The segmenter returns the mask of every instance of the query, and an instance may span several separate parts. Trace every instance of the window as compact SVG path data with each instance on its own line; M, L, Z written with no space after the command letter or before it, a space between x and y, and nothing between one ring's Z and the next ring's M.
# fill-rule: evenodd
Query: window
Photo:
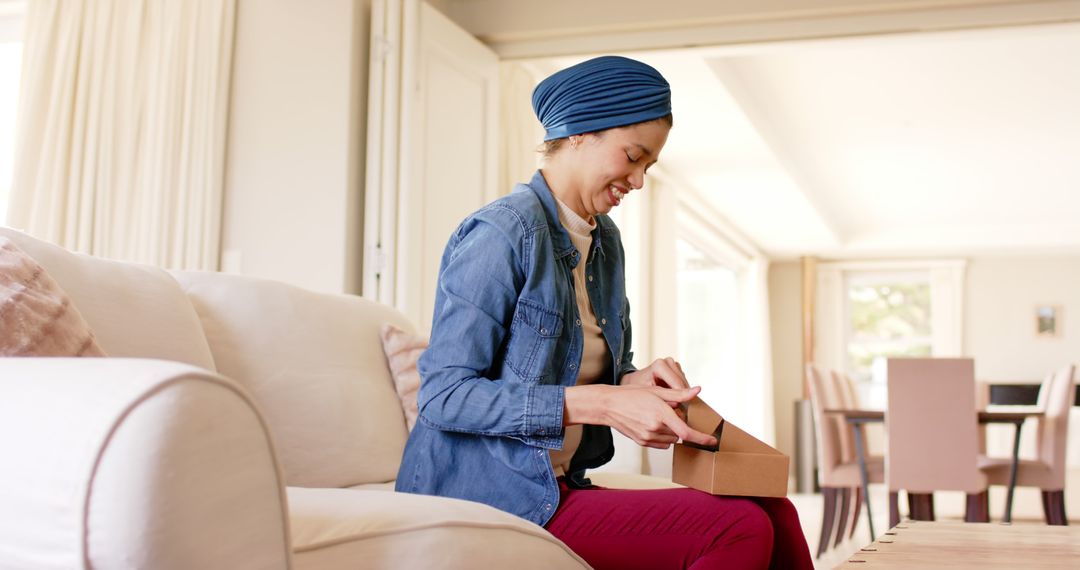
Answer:
M738 324L740 320L739 285L736 273L686 239L680 237L676 242L677 266L677 322L678 356L687 377L703 386L703 396L714 402L727 402L738 401Z
M18 100L22 50L21 27L25 4L13 3L0 7L0 224L6 224L9 194L13 172L16 119L16 109Z
M949 357L962 355L963 294L966 265L964 260L890 260L825 262L818 265L817 293L815 307L814 362L824 368L844 371L857 379L875 381L860 386L867 406L884 406L883 369L874 362L885 363L877 357L896 356L920 356Z
M693 189L653 171L647 189L612 212L620 227L627 258L627 288L634 328L633 342L636 365L648 365L654 358L675 356L692 384L702 386L702 397L733 423L767 441L772 438L772 378L768 354L767 266L761 254L701 198ZM670 465L670 459L653 458L647 472L660 475L667 474L663 465Z
M891 356L926 357L933 354L931 290L928 272L896 273L873 272L849 274L846 287L846 308L848 331L846 342L848 372L861 379L869 379L874 358Z

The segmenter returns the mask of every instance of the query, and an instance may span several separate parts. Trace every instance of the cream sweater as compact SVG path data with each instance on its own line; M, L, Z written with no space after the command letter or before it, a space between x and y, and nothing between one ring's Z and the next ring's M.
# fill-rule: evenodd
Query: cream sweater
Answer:
M580 321L580 326L577 322L573 323L582 329L584 340L582 357L578 370L577 385L595 383L610 364L610 355L589 298L586 286L585 266L592 243L591 233L596 227L595 221L586 221L561 201L556 200L559 207L559 218L579 254L579 262L572 272ZM563 449L559 450L551 450L550 455L556 476L564 475L568 471L570 461L580 442L582 430L580 425L566 426Z

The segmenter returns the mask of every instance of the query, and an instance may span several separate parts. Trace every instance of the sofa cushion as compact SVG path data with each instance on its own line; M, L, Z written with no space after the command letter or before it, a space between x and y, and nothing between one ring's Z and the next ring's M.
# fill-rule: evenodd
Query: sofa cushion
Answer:
M386 324L381 328L380 335L393 381L404 413L409 431L413 430L418 414L417 399L420 377L417 366L418 359L429 344L427 339L416 334L404 331L391 324Z
M152 266L106 260L72 252L11 229L0 227L0 236L7 237L42 266L68 295L94 333L98 344L104 352L113 357L135 357L159 359L186 363L213 370L214 363L198 317L179 285L166 271Z
M381 569L415 568L436 569L479 568L504 568L545 570L589 567L564 544L542 528L525 520L480 503L445 498L372 490L287 488L294 561L296 569L315 568L323 569L354 568L361 559L364 568Z
M315 293L277 282L233 275L195 272L175 272L201 317L219 371L250 389L271 427L289 485L308 487L345 487L364 483L383 482L395 479L407 435L405 421L389 372L379 336L380 327L387 322L411 331L405 317L393 309L358 297Z
M6 237L0 236L0 356L104 356L89 327L70 299L42 267Z

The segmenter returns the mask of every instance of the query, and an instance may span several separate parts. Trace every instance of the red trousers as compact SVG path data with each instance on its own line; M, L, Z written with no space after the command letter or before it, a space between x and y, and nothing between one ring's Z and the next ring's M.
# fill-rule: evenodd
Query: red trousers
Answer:
M596 569L647 570L682 569L700 570L726 568L739 569L813 569L813 564L795 507L786 499L722 497L691 489L629 490L592 487L585 489L568 489L560 476L560 505L546 528Z

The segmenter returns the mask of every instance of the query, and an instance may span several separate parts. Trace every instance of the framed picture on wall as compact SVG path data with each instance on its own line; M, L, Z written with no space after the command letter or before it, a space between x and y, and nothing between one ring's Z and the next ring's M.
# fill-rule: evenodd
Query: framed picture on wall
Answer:
M1057 337L1061 336L1062 315L1062 308L1058 305L1038 305L1035 310L1036 316L1036 335L1040 337Z

